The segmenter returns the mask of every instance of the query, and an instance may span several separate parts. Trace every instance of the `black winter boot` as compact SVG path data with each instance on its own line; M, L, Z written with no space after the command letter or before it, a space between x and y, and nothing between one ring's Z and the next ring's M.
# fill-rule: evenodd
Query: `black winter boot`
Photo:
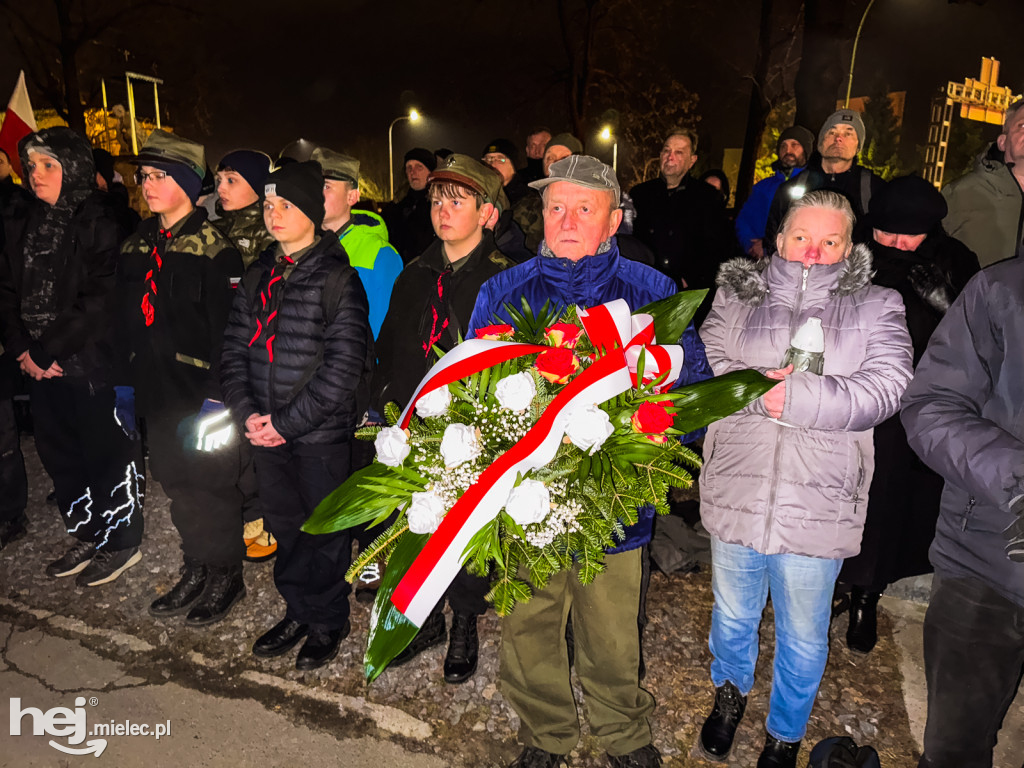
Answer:
M846 641L850 650L860 653L867 654L873 649L877 641L877 606L880 596L879 592L868 592L858 587L854 586L851 591L851 599L849 613L849 624L846 636Z
M449 644L443 666L445 681L452 684L464 683L476 672L478 660L478 645L477 616L472 614L461 614L455 611L449 635Z
M731 751L736 731L745 711L747 700L731 682L726 681L721 687L717 688L712 712L706 720L702 727L698 744L701 753L708 759L715 762L725 762Z
M446 625L444 614L439 611L430 614L420 630L407 647L392 660L389 666L393 668L407 663L424 651L443 642L446 635Z
M787 742L779 740L768 734L764 748L759 757L756 768L797 768L797 758L801 741Z
M186 613L200 596L205 588L207 575L207 569L204 564L186 557L184 563L179 572L180 576L179 580L169 592L152 603L149 608L150 615L158 618L176 616Z
M209 566L206 589L187 615L185 623L191 626L206 626L217 622L225 618L232 607L247 594L242 574L242 566L239 564L230 566Z

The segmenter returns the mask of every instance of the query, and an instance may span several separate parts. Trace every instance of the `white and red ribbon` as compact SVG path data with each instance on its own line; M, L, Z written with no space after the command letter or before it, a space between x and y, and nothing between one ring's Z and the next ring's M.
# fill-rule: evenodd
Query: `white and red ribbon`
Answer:
M498 515L519 475L546 465L554 458L562 439L569 416L577 406L604 403L636 385L636 362L645 349L645 381L668 372L666 389L676 382L683 362L682 349L654 345L653 320L647 315L630 316L627 302L620 300L579 312L579 317L594 346L605 353L568 383L519 442L495 460L482 472L480 477L451 508L396 587L390 601L416 626L421 626L462 567L467 547L474 535ZM398 424L407 427L418 399L429 392L511 359L551 349L543 345L471 339L446 354L419 384Z

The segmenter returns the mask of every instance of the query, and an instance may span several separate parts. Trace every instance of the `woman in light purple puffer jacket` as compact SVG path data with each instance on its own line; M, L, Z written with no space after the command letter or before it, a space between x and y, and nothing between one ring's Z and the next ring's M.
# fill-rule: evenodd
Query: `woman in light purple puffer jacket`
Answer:
M843 559L858 553L873 466L872 428L897 412L901 395L912 377L912 349L899 293L871 285L871 255L865 245L851 246L854 215L845 198L833 192L814 191L792 204L778 236L778 254L760 263L738 260L724 264L718 278L719 292L701 333L714 374L754 367L781 382L760 399L709 428L704 449L706 460L700 479L702 519L712 537L714 606L710 641L715 705L701 732L700 748L709 758L722 760L728 753L754 679L760 619L770 590L775 613L776 645L766 744L757 768L793 767L827 659L831 596ZM823 374L780 369L794 333L810 318L819 318L824 334Z

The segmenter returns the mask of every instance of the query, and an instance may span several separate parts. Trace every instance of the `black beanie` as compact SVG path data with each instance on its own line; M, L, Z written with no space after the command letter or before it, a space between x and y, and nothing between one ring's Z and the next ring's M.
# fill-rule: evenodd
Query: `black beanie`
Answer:
M226 169L232 170L242 176L256 194L259 195L270 171L271 161L270 157L264 153L255 150L239 149L231 152L224 156L218 165L217 170L222 171Z
M789 139L796 140L802 147L804 152L805 162L810 159L814 146L815 137L810 130L798 125L794 125L784 130L780 135L777 144L777 155L781 148L782 142Z
M266 178L261 197L273 195L286 199L295 206L314 223L318 230L321 228L325 214L324 201L324 178L320 164L314 161L290 163L271 172Z
M167 162L161 162L147 159L142 164L163 171L174 180L185 193L194 205L202 193L203 180L193 170L184 164Z
M436 159L435 154L426 148L416 147L408 151L405 155L403 165L411 160L419 161L431 171L436 170Z
M493 140L485 146L480 156L482 158L488 154L495 153L499 153L505 155L514 166L518 163L518 151L516 145L508 139L499 138Z
M94 163L97 171L104 179L108 185L114 184L114 176L115 170L113 157L109 152L101 148L95 148L92 150Z
M933 229L947 214L948 208L945 198L931 183L920 177L914 176L906 176L893 179L872 197L868 219L871 227L893 234L919 235L930 233Z

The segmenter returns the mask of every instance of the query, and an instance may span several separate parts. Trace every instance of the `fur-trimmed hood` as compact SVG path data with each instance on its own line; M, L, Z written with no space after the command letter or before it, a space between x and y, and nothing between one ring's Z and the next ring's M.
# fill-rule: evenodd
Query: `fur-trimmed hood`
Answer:
M732 290L739 301L750 306L759 306L764 300L770 290L766 273L773 260L781 258L776 253L773 257L754 262L747 258L736 258L723 263L719 270L716 282L718 286ZM853 294L870 284L873 273L871 251L866 244L856 244L847 258L841 263L832 293L840 296Z

